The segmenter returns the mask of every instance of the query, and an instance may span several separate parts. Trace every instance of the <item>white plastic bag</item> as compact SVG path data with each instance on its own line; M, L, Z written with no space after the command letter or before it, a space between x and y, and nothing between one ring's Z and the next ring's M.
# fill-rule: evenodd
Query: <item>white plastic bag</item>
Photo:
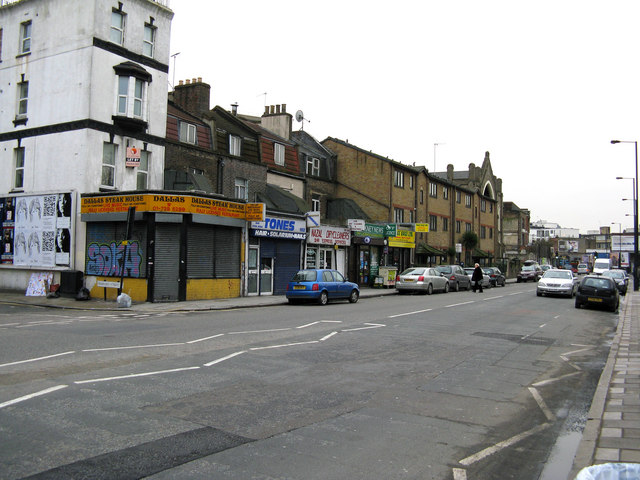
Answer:
M640 480L640 464L622 463L607 463L583 468L574 479L576 480Z
M117 300L118 307L123 308L130 308L132 303L132 300L130 296L125 293L120 293L122 294L118 295Z

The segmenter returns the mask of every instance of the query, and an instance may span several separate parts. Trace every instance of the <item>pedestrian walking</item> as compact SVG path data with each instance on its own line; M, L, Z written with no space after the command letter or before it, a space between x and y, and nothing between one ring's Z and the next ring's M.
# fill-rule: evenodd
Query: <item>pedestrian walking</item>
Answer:
M472 288L474 293L476 292L476 289L479 289L479 293L483 292L482 282L484 274L478 263L475 263L475 268L473 272L471 280L472 280L473 284Z

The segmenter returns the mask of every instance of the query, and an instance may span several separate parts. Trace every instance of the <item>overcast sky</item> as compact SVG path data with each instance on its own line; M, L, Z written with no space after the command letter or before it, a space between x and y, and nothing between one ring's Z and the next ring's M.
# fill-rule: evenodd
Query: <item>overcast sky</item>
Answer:
M632 205L632 180L615 180L616 176L635 177L634 144L610 145L610 139L640 141L640 0L441 0L399 1L357 0L292 1L236 0L229 2L205 0L170 0L173 12L171 54L180 54L170 61L169 82L200 77L211 86L211 106L238 103L240 114L262 115L265 105L286 104L288 112L304 111L304 129L320 141L330 135L399 162L426 166L429 171L444 171L449 163L457 170L467 170L470 162L480 166L488 150L495 175L503 180L504 200L530 210L532 221L545 220L585 232L604 226L633 228ZM294 120L294 131L302 126Z

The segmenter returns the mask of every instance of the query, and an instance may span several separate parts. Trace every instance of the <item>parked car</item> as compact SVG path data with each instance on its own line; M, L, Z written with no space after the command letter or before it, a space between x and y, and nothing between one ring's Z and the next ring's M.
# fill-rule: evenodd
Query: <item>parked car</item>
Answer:
M449 283L448 279L440 275L438 271L434 268L424 267L412 267L405 270L396 277L395 288L399 294L410 292L419 292L431 295L434 291L441 291L445 293L449 292Z
M458 291L462 288L466 290L470 289L471 285L471 280L460 265L441 265L436 267L436 269L440 275L448 279L451 290Z
M617 285L620 295L626 295L628 287L628 278L625 271L621 270L614 269L612 270L606 270L602 272L602 276L606 276L614 279Z
M491 286L491 279L489 275L483 270L483 278L481 282L482 287L485 288L490 288ZM463 269L468 276L470 280L471 279L473 275L473 273L475 269L470 267L467 267ZM473 286L473 281L471 285Z
M540 266L536 264L537 265L527 265L523 266L517 276L517 282L537 281L542 276L543 272Z
M590 269L588 264L584 263L579 263L577 267L577 272L579 275L584 274L588 274L590 273Z
M537 296L548 295L563 295L572 298L575 294L578 282L576 274L575 274L569 270L551 269L545 272L538 282L536 292Z
M541 266L542 271L545 272L548 270L553 268L552 265L545 264Z
M498 286L505 286L506 282L505 275L501 272L499 268L495 267L486 267L482 269L490 278L491 285L495 287Z
M286 297L290 304L298 303L302 301L315 301L325 306L329 300L338 299L347 299L351 303L356 303L359 298L359 288L357 284L347 281L340 271L325 269L305 269L297 272L287 286Z
M605 307L614 312L619 308L619 292L615 281L609 277L598 275L588 275L583 277L577 289L575 299L575 307L579 308L585 305Z

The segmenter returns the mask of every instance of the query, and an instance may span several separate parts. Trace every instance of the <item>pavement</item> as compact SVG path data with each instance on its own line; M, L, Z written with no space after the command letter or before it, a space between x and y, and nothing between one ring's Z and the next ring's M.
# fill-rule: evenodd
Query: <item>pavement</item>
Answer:
M640 292L629 291L623 299L619 311L619 320L608 358L595 392L581 441L574 458L572 470L567 480L574 479L581 469L592 465L610 463L627 463L640 464ZM133 303L129 308L121 307L115 301L93 298L86 301L80 301L67 297L50 298L42 297L28 297L20 292L0 291L0 303L37 306L45 308L74 309L88 311L129 311L141 313L180 312L266 307L287 304L286 297L274 295L164 303ZM362 288L360 299L396 294L394 288Z

